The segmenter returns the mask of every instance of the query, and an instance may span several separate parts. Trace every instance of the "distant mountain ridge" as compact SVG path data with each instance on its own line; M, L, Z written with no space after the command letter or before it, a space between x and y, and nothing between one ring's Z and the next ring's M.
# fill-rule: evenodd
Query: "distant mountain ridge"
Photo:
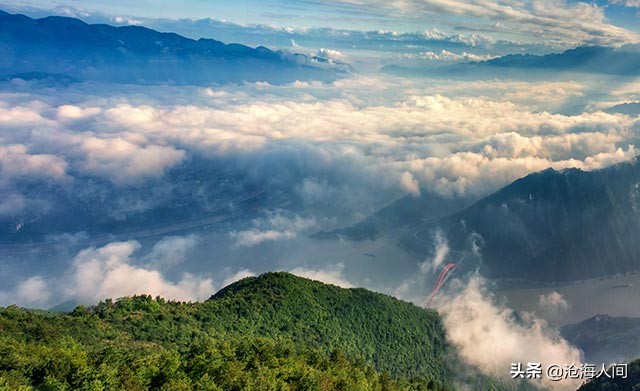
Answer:
M459 210L471 203L470 199L445 197L432 193L423 190L419 196L407 195L374 213L364 220L351 226L330 231L325 231L314 234L313 237L319 239L338 239L342 238L353 241L368 240L374 240L388 233L392 230L405 228L426 222L433 222Z
M511 54L484 61L440 65L436 64L423 67L410 67L394 64L387 65L381 69L382 72L399 75L421 77L435 74L453 77L496 77L500 78L514 76L532 78L540 77L549 78L549 71L562 72L573 72L612 75L631 77L640 75L640 46L636 44L628 44L620 47L592 46L581 46L558 53L551 53L542 55L526 54Z
M375 239L384 235L399 238L396 244L420 260L433 257L436 246L436 233L447 240L453 263L459 263L458 272L480 270L485 276L498 279L538 283L566 282L622 274L640 270L640 199L640 162L636 157L633 161L590 172L574 169L559 171L550 169L528 175L479 200L448 200L426 194L418 198L405 197L380 210L358 224L338 230L316 234L317 238L340 238L350 240Z
M561 335L572 344L583 351L587 362L619 363L631 361L640 357L640 318L622 317L617 317L606 315L597 315L578 323L562 326Z
M79 79L131 83L164 83L187 84L239 82L246 81L266 81L274 83L292 82L299 79L332 80L350 71L350 65L325 59L276 51L261 46L254 48L238 44L227 44L211 39L192 40L173 33L164 33L139 26L116 27L103 24L92 25L75 18L52 16L39 19L33 19L23 15L1 12L0 17L0 74L42 72L67 75Z
M614 114L616 113L628 115L632 116L636 116L640 115L640 102L629 102L627 103L623 103L615 105L604 110L605 112Z
M623 75L636 75L640 73L640 46L628 44L620 47L582 46L567 50L561 53L555 53L543 55L519 54L512 54L481 62L472 63L478 66L501 67L507 68L511 67L527 69L545 69L565 71L576 71Z
M474 240L481 255L481 270L487 277L547 282L578 280L612 275L640 270L640 160L633 161L590 172L573 169L558 171L550 169L529 175L476 202L463 210L432 223L420 224L413 233L405 235L399 242L400 246L422 258L430 253L434 245L428 241L435 229L443 232L452 250L470 251L470 241Z

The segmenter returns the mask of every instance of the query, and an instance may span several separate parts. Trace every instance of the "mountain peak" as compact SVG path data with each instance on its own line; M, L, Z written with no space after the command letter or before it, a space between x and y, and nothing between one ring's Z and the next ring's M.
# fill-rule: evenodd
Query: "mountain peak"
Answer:
M337 340L342 340L359 349L368 346L362 357L379 365L381 369L395 372L402 368L402 372L411 376L424 373L434 360L439 361L443 359L447 344L440 318L436 311L421 308L390 296L360 288L342 288L283 272L273 272L254 277L248 277L231 284L218 292L202 305L204 313L217 317L224 316L233 328L241 329L249 325L263 334L281 335L285 331L292 334L294 341L314 341L329 345L335 344ZM394 350L399 343L411 345L412 355L404 357Z
M413 231L400 239L401 246L420 257L429 256L433 244L420 242L416 237L429 238L435 229L441 230L448 239L451 249L471 255L468 238L474 235L482 238L482 259L473 258L482 265L481 271L486 277L522 282L547 282L572 281L640 270L640 244L636 239L640 233L640 212L636 184L640 183L640 163L635 159L599 170L585 171L578 169L555 170L550 168L521 178L458 212L437 221L419 225L417 237ZM597 251L592 245L598 243Z
M63 16L48 16L43 18L36 20L41 24L59 27L84 27L89 26L87 23L79 19Z
M279 289L292 289L295 287L307 286L315 284L318 286L325 285L322 283L314 281L285 272L269 272L256 276L246 277L231 284L223 288L212 296L210 300L220 299L234 295L239 292L244 291L249 291L259 289L268 289L272 290Z
M173 33L161 32L141 26L114 26L103 24L88 24L78 19L59 16L51 16L39 19L33 19L23 15L14 15L3 12L0 27L3 52L7 53L0 67L0 75L4 74L36 72L73 74L84 80L144 84L170 83L195 85L217 83L231 83L264 81L275 84L288 83L298 80L333 81L350 70L342 64L320 64L305 57L297 57L287 53L273 51L261 46L254 48L240 44L225 44L210 38L195 40Z

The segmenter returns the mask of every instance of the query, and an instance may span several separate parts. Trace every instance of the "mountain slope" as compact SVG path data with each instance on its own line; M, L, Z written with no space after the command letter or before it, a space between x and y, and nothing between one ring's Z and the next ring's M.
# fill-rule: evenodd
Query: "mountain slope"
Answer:
M39 19L32 19L26 16L3 13L0 17L0 74L41 72L72 75L83 79L116 82L196 84L250 81L266 81L277 83L306 79L329 80L350 69L347 64L329 63L323 59L272 51L264 47L252 48L237 44L227 44L211 39L192 40L173 33L163 33L139 26L116 27L107 25L91 25L74 18L53 16Z
M205 320L215 324L223 319L228 323L226 330L246 334L258 331L261 335L270 336L289 335L295 342L317 344L331 349L340 347L350 354L354 354L374 363L378 368L392 373L413 376L436 373L440 379L445 376L444 361L447 345L440 319L435 311L425 310L385 295L375 293L362 289L343 289L304 279L285 273L274 273L255 278L248 278L231 285L219 292L203 305L204 313L213 315ZM244 303L240 308L237 303Z
M326 232L320 232L314 235L315 238L324 239L333 239L342 238L355 241L364 240L374 240L379 237L399 229L404 229L422 223L435 221L459 210L471 202L468 200L441 196L423 191L419 197L408 195L396 201L384 208L376 212L363 221L351 226Z
M640 74L640 48L636 45L629 44L617 48L597 46L583 46L567 50L561 53L555 53L543 55L513 54L473 64L479 66L505 68L540 69L567 71L574 71L622 75L628 76Z
M561 330L562 336L585 353L585 361L597 363L615 363L627 362L640 356L640 318L620 317L614 317L606 315L597 315L578 323L564 326Z
M640 359L628 364L627 371L627 378L608 378L604 376L595 379L580 387L578 391L608 391L612 390L619 391L636 391L640 389Z
M386 73L405 76L428 77L433 74L457 78L495 77L500 78L517 77L549 79L549 71L627 76L636 76L640 74L640 47L636 44L628 44L620 47L586 46L581 46L558 53L551 53L542 55L524 54L511 54L484 61L431 66L413 67L402 66L393 64L384 67L380 70Z
M34 389L193 390L406 390L449 391L455 389L453 384L464 384L465 389L480 389L489 391L534 390L528 383L493 379L464 364L457 356L454 348L447 345L440 317L435 311L423 309L388 296L361 289L345 289L283 273L268 273L261 276L243 279L223 289L203 303L179 303L143 295L104 301L93 307L78 306L70 314L21 309L14 306L0 309L0 389Z
M373 365L378 371L387 371L395 378L418 378L434 385L447 383L451 375L445 362L449 352L440 318L435 311L426 310L384 295L361 289L344 289L284 273L269 273L258 277L248 278L232 284L202 303L175 303L144 296L105 301L90 309L78 307L69 315L48 315L11 308L0 310L0 329L7 354L13 354L13 348L24 351L68 344L94 359L111 343L133 344L141 349L167 350L180 356L180 361L191 360L190 352L212 344L216 346L230 341L232 351L240 340L247 340L249 346L240 345L254 350L251 343L273 345L275 350L295 346L301 356L313 355L330 360L337 354L345 362L366 372L366 365ZM12 365L6 362L0 365L0 374ZM45 346L31 346L31 342L43 342ZM21 340L28 346L13 346Z
M630 102L628 103L624 103L613 106L606 109L603 111L605 112L614 114L617 113L623 114L631 116L635 116L640 115L640 102Z
M65 319L54 318L15 308L0 309L0 326L3 330L0 338L0 390L121 390L125 391L160 390L248 390L403 390L416 389L436 391L448 390L434 381L394 379L387 373L377 372L370 364L346 358L342 352L336 350L329 354L307 347L300 347L287 340L250 337L194 337L187 344L176 346L167 343L139 341L105 321L77 313Z
M470 242L479 247L482 258L481 270L487 277L519 279L534 281L567 281L611 275L640 269L640 200L640 162L636 160L597 171L589 172L573 169L558 172L550 169L518 180L459 212L433 223L422 224L413 232L400 239L399 245L422 258L434 247L428 240L435 229L443 231L453 250L472 252Z

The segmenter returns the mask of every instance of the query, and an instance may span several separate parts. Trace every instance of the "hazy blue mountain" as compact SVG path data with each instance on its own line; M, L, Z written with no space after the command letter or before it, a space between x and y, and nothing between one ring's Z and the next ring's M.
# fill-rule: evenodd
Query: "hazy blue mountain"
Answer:
M617 48L598 46L582 46L567 50L561 53L554 53L541 55L527 54L510 54L485 61L418 67L407 67L395 64L386 66L380 70L386 73L405 76L416 76L443 75L459 77L506 77L515 76L531 78L539 77L550 78L549 71L564 72L574 72L627 76L633 76L640 75L640 46L629 44Z
M609 108L604 111L608 113L616 113L629 115L634 116L640 115L640 102L630 102L616 105Z
M544 55L514 54L504 56L475 64L479 66L532 69L542 69L566 71L578 71L594 73L625 75L636 75L640 73L640 47L636 45L624 45L618 48L597 46L583 46L557 53Z
M597 315L578 323L564 326L561 330L562 336L584 352L586 361L592 363L613 363L628 362L640 356L640 318L620 317L614 317L606 315Z
M441 230L448 239L452 250L470 251L470 241L478 245L482 258L482 273L493 278L507 278L537 281L568 281L640 270L640 162L634 161L591 172L572 169L561 171L547 170L529 175L480 200L459 212L441 219L434 223L425 222L399 240L399 245L421 258L431 253L434 244L429 241L435 230Z
M336 239L340 238L354 241L365 240L372 240L399 229L405 229L421 223L430 223L457 211L470 204L470 199L444 197L434 193L423 191L419 197L408 195L394 202L388 206L376 212L364 220L352 226L325 232L320 232L314 235L315 238L324 239Z
M43 72L26 72L24 73L16 73L7 75L3 78L0 81L7 82L13 82L20 81L37 83L38 85L53 86L59 85L64 86L68 86L72 84L80 82L80 80L71 76L62 74L55 74Z
M254 48L238 44L227 44L211 39L192 40L173 33L163 33L139 26L116 27L103 24L92 25L73 18L53 16L39 19L33 19L23 15L13 15L3 12L0 16L0 74L39 72L64 74L83 79L116 82L195 84L252 81L266 81L277 83L307 79L330 80L351 69L347 64L333 62L320 58L274 51L261 46Z

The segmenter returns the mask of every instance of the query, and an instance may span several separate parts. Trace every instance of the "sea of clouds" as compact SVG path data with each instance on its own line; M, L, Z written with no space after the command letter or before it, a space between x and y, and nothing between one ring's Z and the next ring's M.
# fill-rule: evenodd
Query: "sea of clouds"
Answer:
M67 87L41 86L18 80L4 83L0 96L0 220L5 224L32 224L59 206L49 192L34 193L32 187L45 184L78 199L95 201L98 193L116 194L117 202L103 196L104 202L118 206L108 210L107 219L146 213L173 199L172 192L138 192L142 188L168 189L175 185L171 170L189 171L194 161L209 171L231 171L243 184L296 201L248 214L243 224L229 228L223 237L230 252L296 240L318 230L353 223L403 195L419 196L424 192L478 198L529 173L550 167L592 170L630 160L638 154L638 116L608 113L603 109L640 98L633 82L602 80L528 82L501 80L475 81L421 80L361 75L327 84L302 82L277 87L266 83L202 87L104 85L83 83ZM15 258L3 255L0 276L8 282L0 293L0 305L14 304L45 308L64 301L94 303L104 298L144 293L185 301L203 300L228 283L257 272L240 258L217 269L214 251L206 273L189 271L187 259L208 239L200 234L168 235L145 248L139 240L115 240L95 246L80 232L55 232L57 239L72 240L79 249L56 270L28 275L13 275ZM577 362L579 353L560 339L533 313L516 322L510 310L495 299L479 276L464 282L458 280L438 303L450 336L465 359L489 374L503 373L511 361L535 358L542 362ZM434 258L415 265L412 276L394 286L367 286L367 279L354 280L343 263L331 261L313 266L290 261L285 269L299 275L347 287L364 285L426 306L429 280L447 256L446 237L437 237ZM568 306L561 296L551 295L539 298L545 308ZM197 181L180 182L183 194L198 194ZM500 346L500 354L487 361L486 351Z

